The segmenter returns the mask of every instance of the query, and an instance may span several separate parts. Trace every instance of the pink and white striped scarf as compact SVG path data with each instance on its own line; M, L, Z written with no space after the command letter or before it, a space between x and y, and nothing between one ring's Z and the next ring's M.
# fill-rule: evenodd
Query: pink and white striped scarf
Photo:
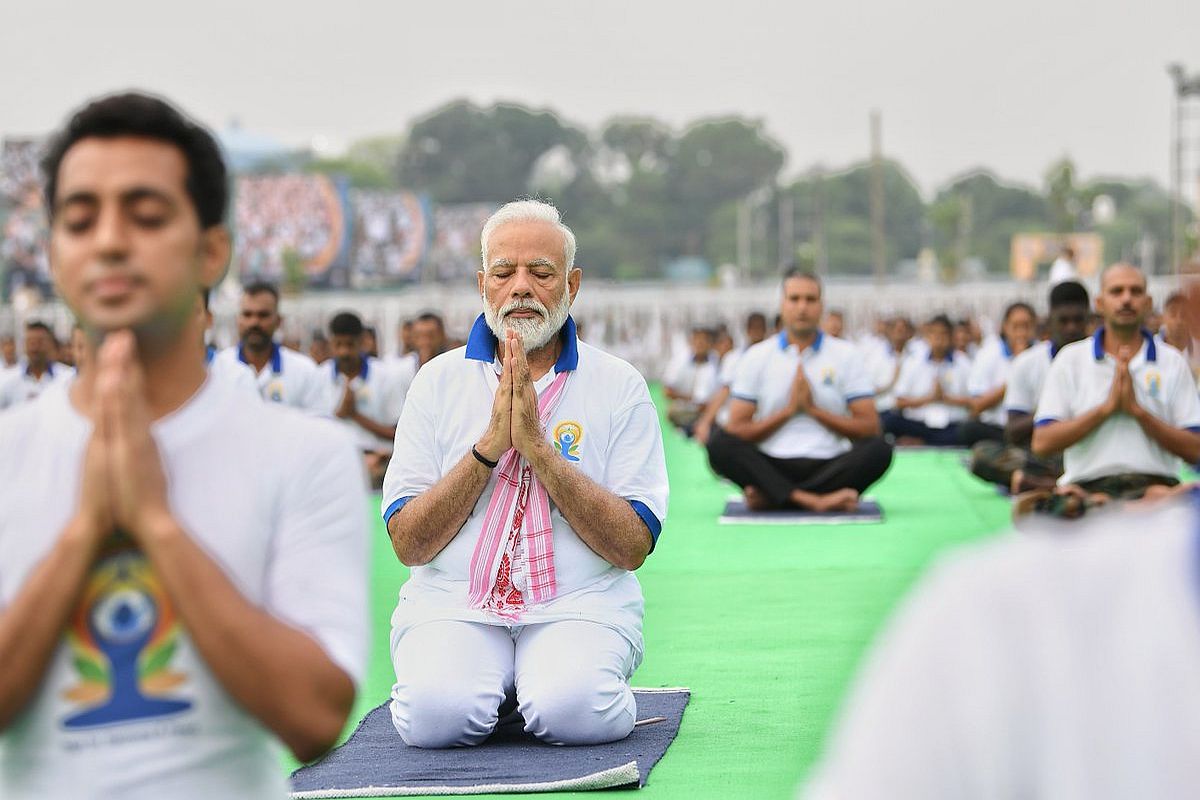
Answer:
M548 494L533 472L529 471L527 493L520 492L522 472L527 465L524 459L514 447L501 456L498 466L498 479L486 511L481 532L476 542L470 564L469 600L473 608L484 608L492 591L500 564L501 549L508 539L505 522L516 515L520 519L531 601L538 603L553 599L557 590L555 576L552 527ZM546 427L564 393L570 371L560 372L538 399L539 420L542 427ZM520 499L525 499L525 507L517 508Z

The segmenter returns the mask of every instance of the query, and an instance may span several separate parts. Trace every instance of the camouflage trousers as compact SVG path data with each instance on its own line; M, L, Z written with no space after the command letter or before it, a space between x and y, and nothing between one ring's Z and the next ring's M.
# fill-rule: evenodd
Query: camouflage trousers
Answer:
M1062 474L1063 468L1061 456L1040 459L1027 449L995 441L981 441L971 448L971 470L978 478L1009 488L1015 471L1020 470L1031 476L1056 478Z

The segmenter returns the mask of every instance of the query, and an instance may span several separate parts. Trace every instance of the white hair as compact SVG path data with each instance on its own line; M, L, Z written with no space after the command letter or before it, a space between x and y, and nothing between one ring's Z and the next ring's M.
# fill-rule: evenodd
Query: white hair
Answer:
M484 224L481 235L482 266L485 272L489 266L488 247L491 234L498 228L505 224L519 222L543 222L553 225L562 234L564 242L564 268L569 270L574 267L576 240L574 234L561 220L561 216L557 208L549 202L537 199L522 199L505 204L490 216Z

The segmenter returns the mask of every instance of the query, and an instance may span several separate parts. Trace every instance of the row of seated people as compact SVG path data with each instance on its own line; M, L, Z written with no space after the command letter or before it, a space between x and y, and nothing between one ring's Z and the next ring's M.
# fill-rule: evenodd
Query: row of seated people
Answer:
M1145 327L1154 309L1141 271L1119 263L1104 272L1093 312L1086 288L1074 281L1059 282L1049 293L1049 315L1041 326L1032 306L1017 302L1005 309L999 335L984 341L973 357L954 346L956 326L940 314L925 324L922 339L912 339L912 326L902 317L887 322L885 345L869 339L852 344L832 334L829 314L822 319L821 285L813 275L788 273L775 332L768 337L765 315L753 314L746 322L747 349L729 351L717 362L710 352L713 333L694 328L688 354L672 363L664 379L671 422L706 446L712 470L742 487L749 506L760 509L794 506L816 510L854 508L859 495L888 469L892 444L970 445L974 474L1022 497L1018 505L1070 516L1109 498L1130 498L1164 491L1177 483L1180 466L1200 460L1200 418L1191 334L1181 293L1168 297L1157 333Z

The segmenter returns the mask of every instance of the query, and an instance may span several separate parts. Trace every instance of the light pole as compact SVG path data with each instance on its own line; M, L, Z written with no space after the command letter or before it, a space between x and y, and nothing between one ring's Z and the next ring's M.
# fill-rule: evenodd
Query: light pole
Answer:
M1200 75L1188 76L1184 67L1179 62L1168 65L1167 70L1173 81L1175 92L1172 114L1171 179L1171 257L1174 271L1178 279L1183 255L1183 238L1184 232L1182 190L1183 174L1184 146L1183 124L1185 100L1191 96L1200 97Z

